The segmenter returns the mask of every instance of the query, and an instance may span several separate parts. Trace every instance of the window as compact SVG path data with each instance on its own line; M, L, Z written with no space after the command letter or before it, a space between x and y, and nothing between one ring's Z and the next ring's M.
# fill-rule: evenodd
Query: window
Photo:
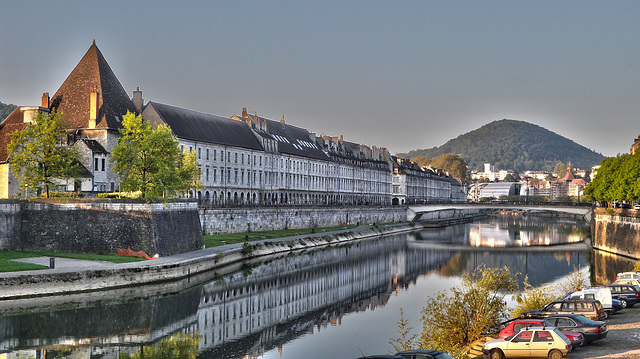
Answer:
M206 170L206 181L209 181L209 167L207 167Z
M198 148L198 159L201 159L201 148Z
M105 167L105 162L106 162L105 158L102 158L101 162L102 166L102 171L105 171L106 165ZM105 186L106 188L106 185Z
M531 338L532 334L532 332L530 331L522 331L514 338L513 342L529 342Z
M544 342L553 341L553 339L550 333L546 331L537 331L535 334L533 342Z
M234 163L238 163L238 154L237 151L234 155Z
M209 150L207 147L206 152L206 160L209 160Z
M99 160L100 159L96 158L94 160L94 171L98 171Z
M216 161L217 159L217 151L218 150L214 149L213 156L213 160Z

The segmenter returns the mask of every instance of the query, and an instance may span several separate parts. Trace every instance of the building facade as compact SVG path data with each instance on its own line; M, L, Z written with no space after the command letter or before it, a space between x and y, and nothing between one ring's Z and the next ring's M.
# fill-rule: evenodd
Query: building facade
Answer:
M120 180L110 160L110 155L117 144L123 116L129 112L142 115L143 120L158 125L167 125L176 137L182 150L196 151L204 189L188 191L185 196L198 198L201 204L207 206L258 206L379 205L450 202L464 197L464 189L460 183L446 175L412 165L408 160L393 159L387 149L345 141L343 137L320 135L285 122L284 117L279 121L248 114L245 108L239 116L222 117L150 101L145 105L139 88L129 97L94 42L87 52L51 99L45 92L40 108L19 107L0 124L0 197L19 197L20 190L10 168L10 159L6 151L10 133L25 127L35 111L60 111L69 127L67 145L76 147L86 173L81 182L68 184L60 189L80 191L88 196L120 190ZM402 184L396 188L396 181Z

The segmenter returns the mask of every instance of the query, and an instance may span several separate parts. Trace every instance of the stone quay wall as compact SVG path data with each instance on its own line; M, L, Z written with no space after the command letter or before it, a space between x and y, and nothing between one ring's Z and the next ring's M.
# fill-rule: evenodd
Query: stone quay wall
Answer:
M226 233L236 233L256 231L326 227L351 224L355 225L362 224L407 222L407 208L402 206L390 207L366 206L342 206L334 208L324 207L284 207L236 208L200 208L200 220L202 224L202 231L204 235L212 235Z
M629 257L635 260L640 260L640 215L635 210L625 209L616 209L607 211L605 208L596 208L594 212L594 223L592 224L593 242L593 247L600 250Z
M148 203L140 200L106 199L25 200L0 200L0 249L13 250L27 250L90 253L116 254L119 248L145 252L151 256L157 254L165 256L203 248L203 241L196 201L181 201Z

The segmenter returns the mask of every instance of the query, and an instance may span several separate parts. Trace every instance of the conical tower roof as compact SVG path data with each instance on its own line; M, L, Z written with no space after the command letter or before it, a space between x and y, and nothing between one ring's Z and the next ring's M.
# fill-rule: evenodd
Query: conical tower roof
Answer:
M98 48L94 41L92 45L52 98L50 107L64 113L64 121L71 128L90 128L91 92L97 93L98 114L95 123L95 128L102 129L117 129L121 127L122 116L128 111L135 112L135 107Z

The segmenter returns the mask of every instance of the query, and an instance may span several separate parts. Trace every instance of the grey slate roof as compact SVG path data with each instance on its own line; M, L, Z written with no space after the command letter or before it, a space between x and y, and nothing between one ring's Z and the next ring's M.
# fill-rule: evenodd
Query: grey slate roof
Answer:
M317 146L310 138L310 134L308 130L277 121L267 119L259 117L259 121L266 121L267 127L267 132L257 130L256 132L262 136L268 138L272 138L278 141L278 148L280 153L313 158L324 160L331 160L327 153Z
M95 153L102 153L106 154L108 153L104 147L96 140L88 139L82 139L82 140L91 151Z
M250 149L263 150L262 146L247 124L232 119L208 114L154 102L149 102L145 107L142 118L153 123L163 122L170 127L176 137L181 139L232 146Z

